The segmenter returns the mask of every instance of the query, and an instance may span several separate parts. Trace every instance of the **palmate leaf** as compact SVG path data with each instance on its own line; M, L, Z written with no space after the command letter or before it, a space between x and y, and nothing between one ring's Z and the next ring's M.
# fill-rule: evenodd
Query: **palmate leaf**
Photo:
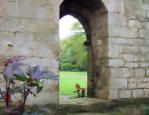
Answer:
M14 74L15 79L14 77L14 79L20 81L25 81L29 80L29 78L20 76L21 75Z
M17 88L9 88L9 93L13 94L18 93L24 90L24 85L21 86ZM6 91L2 91L2 95L6 93L8 91L4 90ZM26 85L25 88L27 88Z
M43 88L43 82L37 80L35 84L36 84L36 88L38 88L36 90L37 94L40 93Z
M38 93L36 94L40 93L43 88L43 86L37 86L36 92Z
M18 93L24 90L24 86L20 86L22 87L18 87L17 89L13 88L11 88L10 87L9 92L12 94Z
M43 88L43 82L38 80L35 81L30 84L31 87L36 87L36 92L37 94L40 93Z

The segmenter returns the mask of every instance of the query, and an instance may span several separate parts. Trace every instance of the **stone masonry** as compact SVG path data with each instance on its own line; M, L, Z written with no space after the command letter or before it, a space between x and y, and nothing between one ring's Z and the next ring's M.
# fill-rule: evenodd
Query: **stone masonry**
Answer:
M149 97L149 0L0 0L0 67L2 71L4 60L12 56L24 56L28 58L27 62L33 65L39 65L43 68L52 70L55 75L59 74L58 70L59 62L59 37L58 32L59 14L61 18L66 15L71 15L77 18L83 25L86 32L87 38L86 44L88 48L88 96L96 97L106 99L135 98ZM58 103L59 94L58 93L58 81L50 80L51 81L46 81L44 90L40 93L38 97L29 99L27 104L39 104ZM0 86L3 87L3 82L0 78Z
M149 1L147 0L120 0L122 6L119 8L122 8L119 13L114 14L110 14L109 20L110 18L109 24L109 59L109 64L111 72L111 77L109 83L110 94L109 97L110 99L125 98L137 98L148 97L149 95L149 75L148 71L149 65L149 29L148 27L149 23L149 19L148 15L149 11Z
M30 64L35 65L39 65L44 69L48 69L52 71L55 75L58 75L58 65L59 43L58 31L59 13L59 9L60 1L58 0L45 0L0 0L0 55L0 66L2 71L2 69L4 60L5 60L12 56L24 56L27 58L27 62ZM58 88L58 81L50 80L45 82L45 87L42 92L36 98L31 96L30 100L28 100L27 104L41 104L58 103L58 95L59 97ZM0 79L0 87L2 87L3 83L2 79Z
M75 17L80 20L83 25L86 32L87 37L88 55L88 96L96 97L106 99L134 98L148 97L149 95L149 39L148 41L149 35L149 4L148 0L92 0L83 1L85 0L80 1L78 0L73 2L70 0L64 0L61 6L61 10L60 15L62 17L65 15L69 14Z

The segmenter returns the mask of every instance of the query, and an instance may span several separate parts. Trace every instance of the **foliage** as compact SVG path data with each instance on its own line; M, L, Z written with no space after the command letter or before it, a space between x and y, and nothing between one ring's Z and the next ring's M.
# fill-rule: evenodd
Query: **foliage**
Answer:
M18 56L17 58L16 56L9 59L5 62L5 65L3 75L6 82L6 90L2 91L0 88L0 93L2 98L5 102L6 104L6 108L5 112L8 114L13 114L17 110L19 113L21 115L25 112L24 111L26 100L29 94L31 94L35 96L42 90L43 86L43 79L57 79L56 77L52 75L50 71L45 71L41 70L39 66L33 67L32 67L29 65L22 62L23 59L24 61L24 57ZM15 93L19 93L21 94L23 98L22 99L18 101L17 108L14 109L12 106L12 102L11 98Z
M60 70L63 71L86 71L87 69L87 48L83 43L85 42L86 38L83 28L79 22L75 22L77 23L74 23L73 28L72 26L73 35L65 39L60 42L60 46L61 50L60 55Z
M149 106L146 106L144 109L144 115L149 115Z
M59 81L60 87L60 95L69 95L73 97L77 97L77 93L73 91L77 91L75 89L76 82L77 83L81 86L79 87L87 88L87 73L85 72L67 72L69 71L65 72L67 71L63 72L65 71L62 72L61 70L60 75L60 83Z

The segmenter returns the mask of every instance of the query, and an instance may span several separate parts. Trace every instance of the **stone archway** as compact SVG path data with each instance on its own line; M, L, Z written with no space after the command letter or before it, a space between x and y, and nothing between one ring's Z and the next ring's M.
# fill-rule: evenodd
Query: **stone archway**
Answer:
M147 0L132 0L134 1L126 0L0 0L0 49L1 47L0 56L0 70L2 73L3 61L9 57L20 55L28 57L27 61L33 65L41 65L43 68L51 70L57 76L59 69L58 65L59 53L58 30L59 10L59 6L61 7L60 12L60 18L68 14L73 16L80 20L84 27L87 35L87 42L85 43L88 47L89 59L88 86L89 96L112 99L149 97L149 90L148 86L149 80L149 52L148 48L149 44L148 36L149 30L148 22L149 16L149 5ZM58 81L49 81L42 93L36 98L33 97L29 102L36 104L58 103ZM0 84L4 83L2 80Z
M61 5L60 8L60 18L61 18L66 15L71 15L78 19L82 24L83 25L86 32L87 39L85 43L84 43L88 48L88 96L91 97L96 97L100 98L107 99L109 98L108 83L109 74L110 74L108 66L108 35L107 22L108 14L107 10L105 6L102 2L101 0L64 0Z

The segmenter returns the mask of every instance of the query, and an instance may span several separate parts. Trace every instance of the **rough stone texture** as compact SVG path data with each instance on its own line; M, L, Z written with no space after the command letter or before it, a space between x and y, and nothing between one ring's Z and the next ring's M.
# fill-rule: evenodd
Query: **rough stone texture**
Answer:
M143 89L135 89L137 90L132 90L132 96L133 98L137 98L144 97L145 96L144 91Z
M148 97L149 95L149 89L144 89L145 95L145 97Z
M58 14L60 1L56 0L54 4L52 0L0 0L0 55L0 67L2 72L3 61L7 59L12 56L25 56L27 59L27 63L29 63L33 66L38 65L40 65L42 69L50 70L56 75L58 75L58 54L59 50L58 25L59 16ZM45 84L45 86L42 92L41 92L37 98L31 96L30 100L27 101L28 104L41 104L58 103L58 81L52 80L46 80L44 86ZM2 81L0 81L0 84L1 88L4 87Z
M118 91L119 90L110 90L109 93L109 99L118 99L119 98Z
M3 61L9 57L16 55L21 55L29 58L27 61L33 65L39 64L43 68L52 70L55 75L58 75L59 46L58 33L58 29L59 13L61 18L64 16L69 14L77 18L82 24L86 32L87 38L86 44L88 48L88 96L110 99L127 98L135 98L148 96L149 70L149 22L149 4L148 0L76 0L78 1L67 0L0 0L0 68L2 72ZM58 81L46 81L49 83L39 97L35 98L30 101L30 104L36 103L41 104L54 103L58 103ZM46 94L49 98L43 98ZM131 91L133 95L129 95Z
M149 77L149 69L148 71L149 64L149 60L148 56L149 50L148 44L149 46L148 38L149 34L149 24L148 26L149 20L149 5L148 0L120 0L120 3L115 4L114 0L110 1L113 2L114 6L118 6L116 5L119 4L123 10L119 10L118 14L113 15L109 14L109 18L111 16L109 19L112 24L109 23L108 27L109 27L109 43L113 46L109 45L109 50L108 48L109 54L109 65L111 68L110 76L113 79L109 79L109 86L110 92L114 89L115 89L113 93L108 94L113 96L110 97L116 98L112 94L118 91L119 97L117 98L131 98L148 97L149 80L148 75ZM109 13L116 13L110 10ZM122 16L118 18L118 15ZM120 78L124 78L121 81ZM117 60L115 61L110 61L112 60ZM110 3L111 2L109 2L108 7ZM121 20L120 22L117 20ZM115 22L112 21L115 20Z
M125 89L127 88L127 79L125 78L110 78L110 84L109 82L110 87L108 87L112 90Z
M120 98L131 98L131 90L120 90L119 95Z

